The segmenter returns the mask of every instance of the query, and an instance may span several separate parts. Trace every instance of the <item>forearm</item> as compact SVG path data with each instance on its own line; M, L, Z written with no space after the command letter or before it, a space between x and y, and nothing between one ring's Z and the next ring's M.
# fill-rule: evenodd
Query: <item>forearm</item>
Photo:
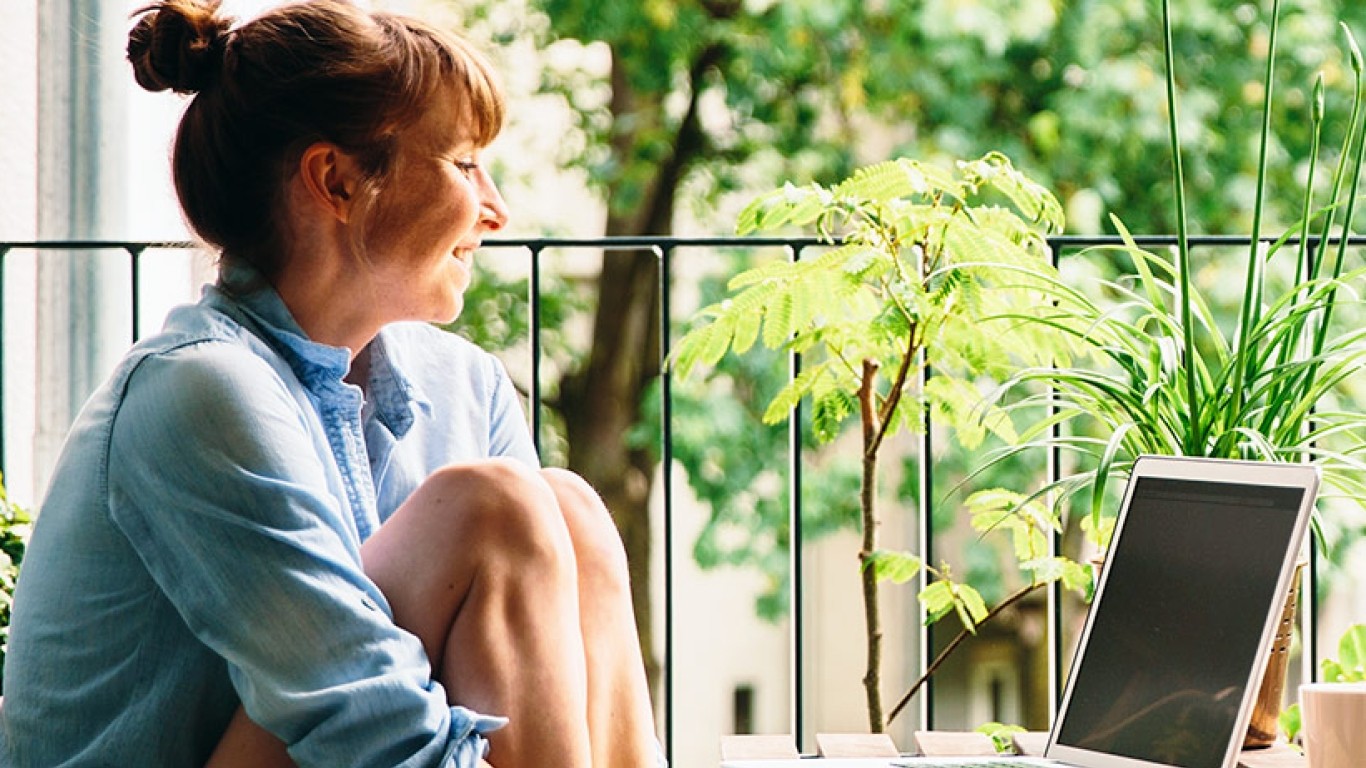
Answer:
M240 706L205 768L294 768L295 764L287 753L283 742L250 719Z

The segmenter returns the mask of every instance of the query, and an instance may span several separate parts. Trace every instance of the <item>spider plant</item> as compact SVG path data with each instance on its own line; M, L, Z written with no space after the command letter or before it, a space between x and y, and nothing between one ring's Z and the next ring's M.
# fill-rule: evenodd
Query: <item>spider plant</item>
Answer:
M1362 123L1362 55L1348 28L1342 26L1355 75L1355 93L1327 204L1315 204L1315 183L1326 111L1322 75L1315 81L1311 114L1313 143L1302 200L1302 220L1274 240L1262 236L1280 1L1272 6L1251 242L1236 325L1226 331L1193 281L1175 84L1170 0L1162 0L1169 126L1178 230L1174 258L1142 249L1117 218L1112 218L1124 245L1107 249L1132 262L1133 272L1099 286L1118 301L1104 308L1079 289L1057 285L1055 310L1041 321L1081 341L1090 354L1077 363L1025 369L1007 381L996 394L1038 392L1010 407L1052 406L1056 415L1021 434L1022 441L999 452L994 459L1035 446L1058 446L1075 453L1084 470L1054 485L1060 501L1090 487L1090 522L1098 524L1109 478L1125 476L1134 458L1144 453L1315 462L1323 467L1326 482L1359 503L1366 504L1360 453L1366 448L1366 414L1333 406L1342 384L1366 362L1366 331L1354 328L1338 333L1332 323L1346 305L1362 306L1355 289L1366 272L1344 269L1366 138ZM1283 284L1291 273L1288 291L1275 292L1277 269Z

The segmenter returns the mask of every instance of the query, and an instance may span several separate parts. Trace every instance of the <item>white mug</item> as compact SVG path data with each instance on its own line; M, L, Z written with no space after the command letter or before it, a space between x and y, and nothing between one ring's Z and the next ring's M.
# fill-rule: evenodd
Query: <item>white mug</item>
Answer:
M1299 686L1302 720L1302 733L1309 768L1363 768L1366 764L1366 683L1310 683Z

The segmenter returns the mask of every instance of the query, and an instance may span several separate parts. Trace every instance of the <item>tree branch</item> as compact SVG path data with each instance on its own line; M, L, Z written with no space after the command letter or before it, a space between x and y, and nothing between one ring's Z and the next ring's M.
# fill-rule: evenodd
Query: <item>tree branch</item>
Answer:
M921 676L901 698L888 715L886 721L889 725L909 702L911 699L946 660L953 651L974 633L964 628L936 657ZM977 625L979 627L1049 582L1034 582L1010 595L987 614Z
M888 432L892 417L899 402L918 348L914 338L916 330L913 324L910 332L906 350L901 361L896 377L880 412L879 417L880 423L877 434L870 446L865 446L865 451L870 450L876 452L880 447Z
M644 209L644 215L639 221L640 235L672 231L671 221L677 189L688 166L708 149L708 140L699 117L700 97L706 72L720 62L726 52L725 46L717 41L704 47L689 68L688 79L690 93L687 109L679 125L673 144L673 150L658 170Z

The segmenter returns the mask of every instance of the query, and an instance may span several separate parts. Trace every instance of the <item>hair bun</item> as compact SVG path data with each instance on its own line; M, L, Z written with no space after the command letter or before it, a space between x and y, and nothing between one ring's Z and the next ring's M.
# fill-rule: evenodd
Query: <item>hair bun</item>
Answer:
M133 14L140 17L130 33L126 52L134 70L135 79L141 87L154 92L170 89L185 94L198 92L216 81L223 68L225 41L233 19L217 15L220 0L164 0L137 11Z

